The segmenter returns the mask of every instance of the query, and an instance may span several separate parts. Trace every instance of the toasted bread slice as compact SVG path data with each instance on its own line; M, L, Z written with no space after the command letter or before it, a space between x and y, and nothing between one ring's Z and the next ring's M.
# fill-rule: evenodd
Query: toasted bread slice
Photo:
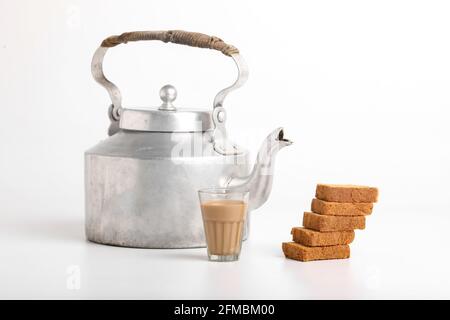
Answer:
M349 231L320 232L313 230L300 227L294 227L291 232L294 242L307 246L324 246L343 245L350 244L354 240L355 234L353 230Z
M316 198L321 200L333 202L356 203L370 203L377 202L378 196L378 189L373 187L352 185L344 185L322 184L318 184L316 188Z
M310 247L306 246L293 242L285 242L282 244L282 248L285 255L288 258L305 262L310 261L316 260L339 259L345 259L350 257L350 247L347 245L327 246L321 247Z
M365 216L336 216L322 215L310 212L305 212L303 218L303 226L309 229L323 232L336 231L347 231L357 229L365 229Z
M316 198L314 198L311 203L311 211L315 213L326 215L345 216L352 216L371 215L373 207L373 203L345 203L324 201Z

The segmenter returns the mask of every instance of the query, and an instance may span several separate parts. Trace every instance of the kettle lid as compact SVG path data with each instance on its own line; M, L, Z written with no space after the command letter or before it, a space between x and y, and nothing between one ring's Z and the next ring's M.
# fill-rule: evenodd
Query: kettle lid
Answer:
M127 130L159 132L202 132L214 129L211 112L197 109L178 109L174 106L174 102L177 96L177 91L175 87L171 85L166 85L161 88L159 93L162 103L160 107L156 109L129 109L125 108L121 110L119 128Z

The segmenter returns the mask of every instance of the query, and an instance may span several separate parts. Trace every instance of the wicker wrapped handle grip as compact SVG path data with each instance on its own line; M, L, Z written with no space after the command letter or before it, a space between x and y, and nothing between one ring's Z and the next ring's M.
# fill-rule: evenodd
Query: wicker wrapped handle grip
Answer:
M101 47L107 48L116 46L120 44L133 41L150 40L159 40L167 43L167 42L201 48L207 48L219 51L228 56L239 53L239 50L235 47L224 42L224 41L217 37L195 32L191 32L179 30L169 30L167 31L143 31L127 32L120 35L111 36L107 38L101 43Z

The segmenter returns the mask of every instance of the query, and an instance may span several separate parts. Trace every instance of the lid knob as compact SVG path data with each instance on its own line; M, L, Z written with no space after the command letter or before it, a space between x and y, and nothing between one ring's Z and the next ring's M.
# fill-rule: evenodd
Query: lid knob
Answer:
M174 105L173 106L173 102L177 97L177 91L175 87L171 85L166 85L161 88L159 93L160 97L163 102L159 108L159 110L170 111L176 111L176 109Z

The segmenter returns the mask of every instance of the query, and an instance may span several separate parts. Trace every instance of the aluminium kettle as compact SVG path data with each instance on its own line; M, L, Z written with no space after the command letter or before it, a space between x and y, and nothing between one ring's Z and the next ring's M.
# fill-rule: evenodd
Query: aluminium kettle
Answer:
M103 244L131 247L152 248L183 248L202 247L206 245L197 190L208 187L223 187L249 190L249 211L256 209L266 201L271 191L275 156L280 148L293 143L284 137L283 129L279 128L269 134L262 145L253 168L250 165L248 151L228 141L225 125L226 121L226 111L223 106L224 98L231 92L244 84L248 76L247 67L237 48L226 43L218 38L199 33L174 30L170 31L156 31L130 32L106 38L94 54L91 67L94 79L106 89L112 101L108 114L111 122L107 138L85 152L85 232L88 240ZM118 88L104 76L102 63L108 49L120 44L139 40L155 40L217 50L232 58L237 65L238 77L234 84L220 91L215 97L212 110L176 108L174 103L178 93L172 85L163 86L159 93L163 103L157 108L140 109L124 108L121 102L121 94ZM250 219L247 220L244 230L244 239L248 237Z

